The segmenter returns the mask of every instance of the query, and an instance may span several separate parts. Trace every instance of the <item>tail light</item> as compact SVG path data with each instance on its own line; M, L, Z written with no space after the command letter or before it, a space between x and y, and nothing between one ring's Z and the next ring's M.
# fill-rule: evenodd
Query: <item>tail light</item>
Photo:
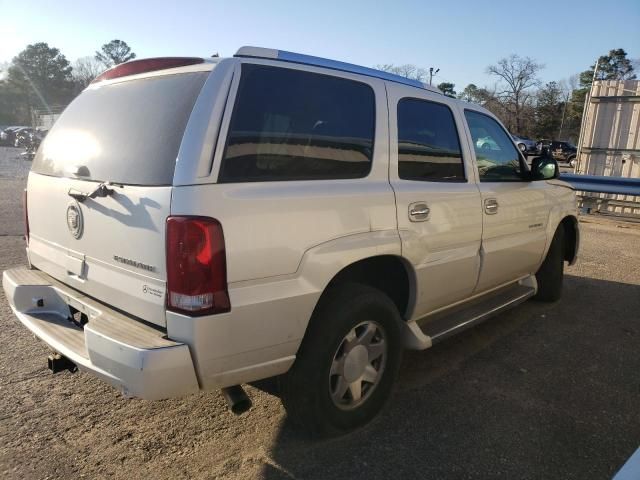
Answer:
M23 205L24 219L25 239L28 245L29 241L29 221L28 216L27 195L27 189L24 189L23 194Z
M167 281L167 307L170 311L196 316L226 312L230 310L230 302L227 288L225 244L221 225L217 220L205 217L174 216L167 218L166 231Z

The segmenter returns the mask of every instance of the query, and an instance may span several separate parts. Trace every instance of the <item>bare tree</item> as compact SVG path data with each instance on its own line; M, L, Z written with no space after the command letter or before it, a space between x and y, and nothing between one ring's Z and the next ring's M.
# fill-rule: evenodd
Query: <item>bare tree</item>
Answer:
M426 69L420 68L412 64L397 65L389 64L384 64L380 65L377 65L373 68L390 73L391 73L422 82L425 82L428 74L428 72Z
M72 75L77 86L78 90L82 90L92 82L98 75L104 71L104 65L93 57L88 56L77 59L73 67Z
M497 65L492 65L487 68L487 73L493 75L497 76L500 80L498 96L504 100L506 105L510 108L515 118L516 133L521 133L523 107L533 98L530 89L540 85L540 81L537 76L538 72L545 66L528 57L523 57L513 54L498 61Z

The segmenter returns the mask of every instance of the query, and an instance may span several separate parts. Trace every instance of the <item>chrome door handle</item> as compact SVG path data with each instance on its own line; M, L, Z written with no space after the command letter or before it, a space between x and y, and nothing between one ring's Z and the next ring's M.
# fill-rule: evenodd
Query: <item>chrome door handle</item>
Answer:
M413 203L409 205L409 217L410 221L415 222L428 220L429 214L430 214L430 210L426 203L419 202L417 203Z
M499 205L496 199L494 198L489 198L484 200L484 209L486 214L490 215L497 214Z

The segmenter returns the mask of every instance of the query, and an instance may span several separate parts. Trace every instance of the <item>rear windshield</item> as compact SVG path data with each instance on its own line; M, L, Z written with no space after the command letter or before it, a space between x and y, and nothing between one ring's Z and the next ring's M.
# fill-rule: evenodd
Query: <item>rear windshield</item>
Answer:
M136 185L172 185L177 154L185 128L197 96L210 72L197 72L127 81L86 90L69 105L50 131L35 157L32 171L47 175L84 178L90 180Z

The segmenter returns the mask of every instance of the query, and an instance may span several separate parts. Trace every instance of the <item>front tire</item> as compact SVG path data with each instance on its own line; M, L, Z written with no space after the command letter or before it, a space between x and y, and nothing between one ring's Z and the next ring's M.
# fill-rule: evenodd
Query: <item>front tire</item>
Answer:
M536 275L536 279L538 284L538 291L533 299L546 302L554 302L560 299L562 295L564 268L564 226L560 224L555 233L550 247L546 257Z
M293 424L314 436L324 436L345 433L367 424L382 410L390 396L399 369L402 353L401 332L402 320L395 305L383 292L368 286L352 283L333 286L324 296L315 310L293 366L280 380L280 396L289 418Z

